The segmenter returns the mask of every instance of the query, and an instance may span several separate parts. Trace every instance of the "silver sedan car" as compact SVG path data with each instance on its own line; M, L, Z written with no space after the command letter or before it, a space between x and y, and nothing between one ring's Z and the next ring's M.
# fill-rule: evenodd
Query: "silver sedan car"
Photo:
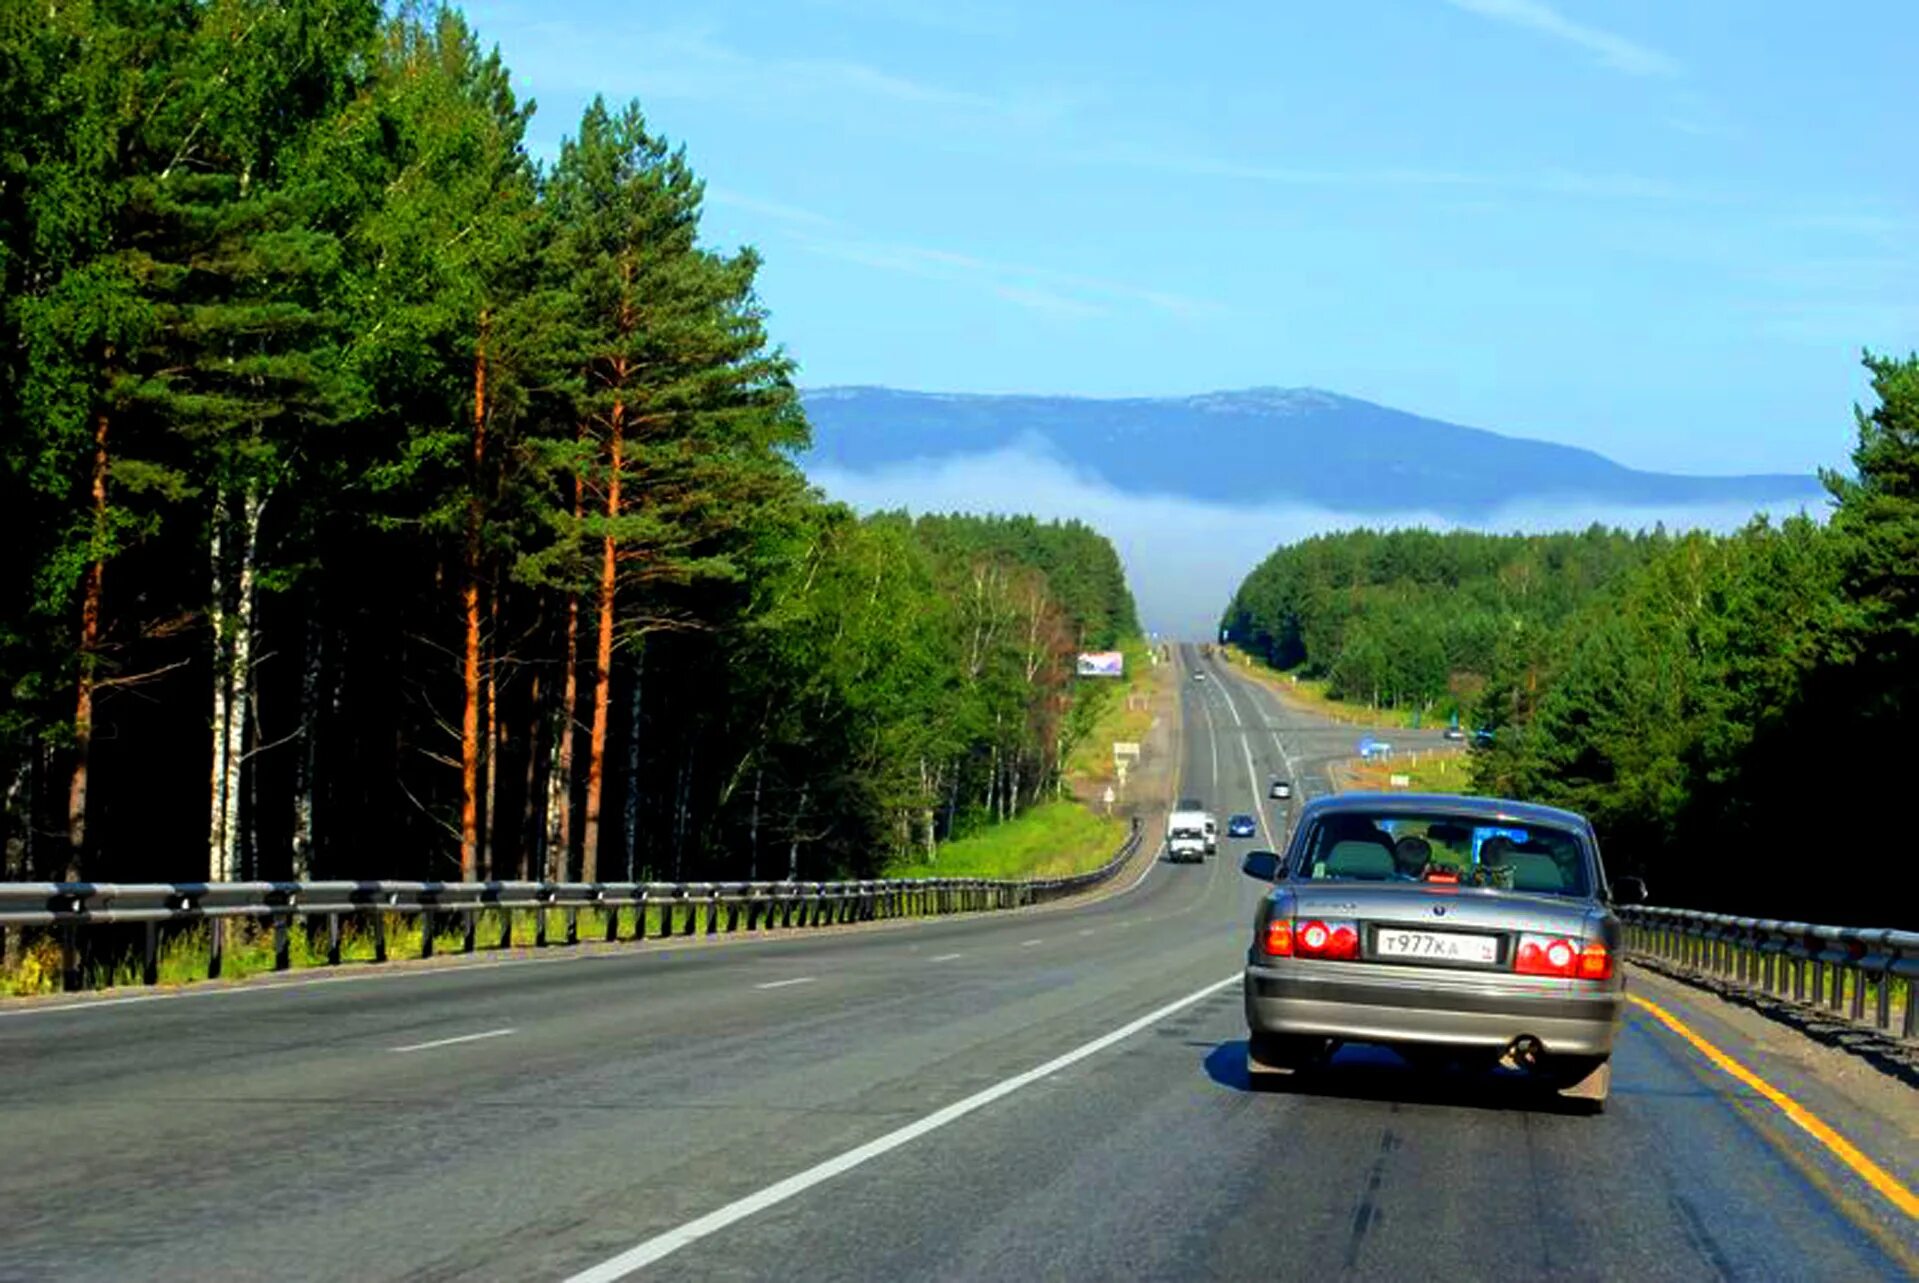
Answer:
M1494 799L1412 794L1346 794L1315 799L1302 810L1285 853L1253 852L1243 862L1248 875L1275 883L1258 910L1244 981L1249 1073L1255 1085L1270 1087L1327 1058L1345 1042L1387 1045L1415 1063L1450 1061L1521 1068L1596 1112L1603 1109L1610 1082L1609 1060L1625 1003L1619 929L1593 830L1583 817L1564 810ZM1631 900L1645 895L1636 879L1622 879L1620 890Z

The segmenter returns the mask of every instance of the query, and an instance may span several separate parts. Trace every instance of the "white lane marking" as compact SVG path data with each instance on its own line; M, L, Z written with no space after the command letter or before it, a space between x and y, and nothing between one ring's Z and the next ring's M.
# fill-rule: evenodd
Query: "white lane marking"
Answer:
M1094 1055L1241 980L1238 972L1151 1012L1040 1065L1002 1081L898 1129L784 1179L671 1230L651 1238L622 1253L570 1277L566 1283L611 1283L702 1239L975 1112L1019 1090Z
M942 962L960 959L963 955L959 953L949 953L932 957L927 960L930 962Z
M764 990L776 989L813 982L817 978L808 976L758 984L754 986L755 989Z
M1266 808L1261 801L1257 781L1258 775L1250 754L1250 748L1246 737L1241 737L1241 744L1248 772L1248 781L1254 800L1253 815L1268 847L1276 845L1266 814ZM1225 689L1225 684L1221 683L1221 693L1225 698L1237 724L1242 725L1235 705L1230 695ZM1292 768L1283 748L1280 749L1282 762L1286 762L1289 778L1292 773ZM1275 745L1280 741L1274 732Z
M1021 941L1019 947L1024 948L1036 946L1042 944L1044 940L1037 938Z
M514 1028L504 1027L491 1030L391 1048L394 1053L409 1053L506 1036L515 1032Z
M1202 696L1200 701L1207 728L1207 736L1211 752L1211 785L1208 792L1216 797L1220 794L1218 734L1210 709L1210 700Z
M1095 935L1094 929L1090 928L1086 928L1078 931L1077 934L1082 937Z

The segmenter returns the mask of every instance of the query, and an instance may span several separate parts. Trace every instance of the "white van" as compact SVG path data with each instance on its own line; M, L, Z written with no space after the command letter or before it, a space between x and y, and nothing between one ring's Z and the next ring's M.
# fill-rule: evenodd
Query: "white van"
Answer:
M1176 862L1200 862L1204 860L1209 845L1208 826L1211 818L1202 811L1182 810L1172 812L1168 818L1167 841L1167 859Z

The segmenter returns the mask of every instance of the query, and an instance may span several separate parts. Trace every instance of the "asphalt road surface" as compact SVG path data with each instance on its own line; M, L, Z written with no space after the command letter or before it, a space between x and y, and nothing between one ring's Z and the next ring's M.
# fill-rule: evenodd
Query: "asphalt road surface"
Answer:
M1255 843L1222 841L1221 857L1199 865L1151 864L1137 881L1093 903L839 933L375 973L128 1002L0 1011L0 1278L614 1278L710 1279L1877 1278L1909 1275L1919 1260L1915 1223L1851 1166L1637 1008L1619 1045L1609 1114L1568 1115L1508 1080L1417 1075L1384 1052L1350 1048L1299 1093L1247 1091L1237 980L1258 885L1237 874L1237 855ZM1325 761L1351 752L1352 728L1330 728L1217 666L1204 683L1182 678L1181 788L1218 812L1255 811L1269 845L1286 820L1264 788L1274 774L1323 791ZM1910 1138L1819 1080L1743 1047L1706 1000L1635 977L1635 986L1839 1129L1910 1189L1915 1165Z

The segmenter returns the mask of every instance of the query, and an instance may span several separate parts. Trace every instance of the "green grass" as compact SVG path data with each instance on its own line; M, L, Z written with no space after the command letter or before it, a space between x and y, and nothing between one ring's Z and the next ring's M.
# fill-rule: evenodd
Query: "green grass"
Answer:
M206 980L212 936L206 923L163 930L157 975L161 986L182 986ZM55 935L39 932L28 939L15 966L0 973L0 996L21 996L57 992L61 982L60 949ZM222 979L238 979L274 971L273 932L265 922L229 918L222 960ZM111 958L92 958L86 974L87 988L139 987L142 983L141 959L136 945ZM325 926L309 933L304 918L296 918L289 926L289 969L302 970L327 965ZM419 915L385 914L388 960L422 957L422 919ZM371 963L376 957L375 935L369 915L342 918L341 963ZM435 954L456 954L462 951L464 930L461 918L443 914L434 938ZM476 948L482 951L497 947L501 931L501 910L486 910L477 915ZM582 908L578 914L578 938L585 943L604 940L607 912ZM514 914L511 948L533 948L537 935L537 918L531 910ZM561 945L566 940L566 910L546 910L549 945ZM636 907L618 908L620 939L633 939ZM647 907L648 939L662 936L662 906ZM694 933L704 934L707 926L705 905L694 902ZM675 911L674 935L686 934L687 908Z
M1340 765L1338 776L1344 791L1392 791L1390 776L1405 775L1411 781L1402 791L1440 793L1473 794L1469 757L1462 751L1418 752L1416 765L1409 754L1384 761L1351 762Z
M1328 682L1323 679L1304 678L1271 667L1249 654L1234 647L1227 647L1230 661L1250 676L1263 682L1286 699L1307 710L1328 718L1356 725L1386 728L1412 728L1416 721L1423 727L1439 727L1447 723L1447 716L1435 710L1418 711L1410 708L1376 708L1366 704L1332 698L1328 693Z
M1153 664L1148 643L1140 637L1124 639L1118 648L1124 653L1126 674L1123 683L1114 683L1107 703L1089 734L1070 752L1065 771L1070 780L1104 783L1116 778L1111 745L1115 742L1142 742L1152 727L1152 698L1164 676L1164 667ZM1141 702L1144 706L1130 709L1128 704Z
M944 877L974 877L1012 879L1064 876L1100 867L1117 851L1127 832L1126 822L1098 815L1071 801L1046 802L1003 824L995 825L941 846L933 863L897 864L888 868L885 876L903 878Z

